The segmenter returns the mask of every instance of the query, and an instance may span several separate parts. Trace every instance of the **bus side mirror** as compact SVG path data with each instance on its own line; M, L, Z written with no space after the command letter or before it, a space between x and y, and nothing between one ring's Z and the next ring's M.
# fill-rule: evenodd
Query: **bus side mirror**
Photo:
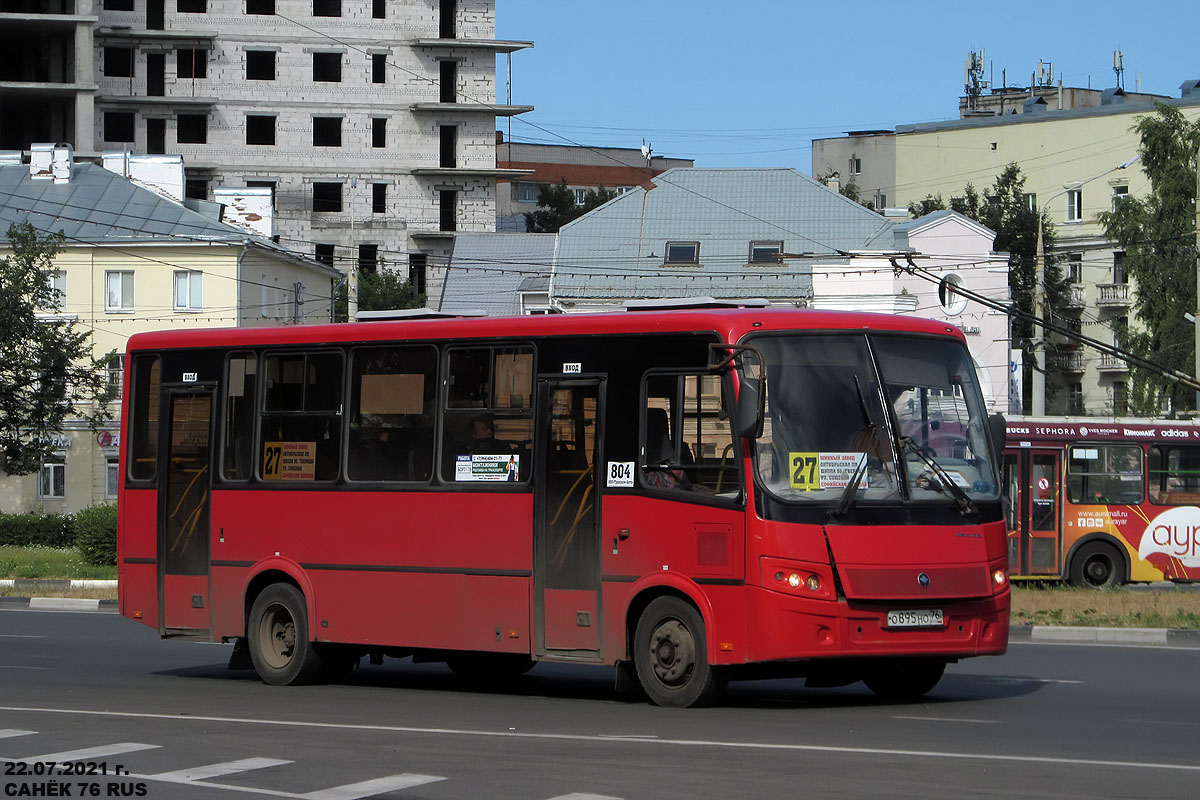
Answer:
M765 403L764 387L762 378L754 378L743 375L739 381L735 421L735 433L738 437L757 438L762 434Z
M1000 481L1001 477L1006 434L1006 420L1002 414L998 413L988 416L988 429L993 449L994 468L996 480Z

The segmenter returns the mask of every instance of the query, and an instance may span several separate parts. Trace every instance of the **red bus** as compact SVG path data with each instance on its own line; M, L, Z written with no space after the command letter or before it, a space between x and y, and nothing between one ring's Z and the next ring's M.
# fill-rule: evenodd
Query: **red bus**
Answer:
M1004 472L1007 523L1009 530L1009 568L1014 578L1066 580L1074 585L1101 588L1131 582L1200 580L1200 424L1149 419L1013 418L1007 421Z
M419 319L335 325L137 334L129 339L123 418L118 552L121 612L161 634L235 643L231 666L252 666L268 684L293 684L346 674L363 657L442 661L464 676L495 680L520 674L540 660L617 666L618 684L642 687L656 704L688 706L709 700L726 680L766 676L803 676L810 685L839 686L861 681L881 696L913 697L932 689L950 661L1007 650L1010 596L999 485L999 430L989 422L964 338L955 327L907 317L742 307L484 319Z

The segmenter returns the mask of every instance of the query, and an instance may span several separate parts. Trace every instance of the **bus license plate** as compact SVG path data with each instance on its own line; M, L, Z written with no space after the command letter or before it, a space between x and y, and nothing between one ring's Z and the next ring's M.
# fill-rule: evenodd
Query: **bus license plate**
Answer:
M944 627L943 609L927 609L925 610L891 610L886 613L886 627L893 628Z

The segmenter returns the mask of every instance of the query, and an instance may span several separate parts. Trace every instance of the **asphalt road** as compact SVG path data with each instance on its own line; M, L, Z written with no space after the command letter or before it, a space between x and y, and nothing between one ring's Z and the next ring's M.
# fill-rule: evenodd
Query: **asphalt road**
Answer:
M106 764L110 775L0 775L1 796L70 791L70 796L181 798L285 797L311 800L487 798L596 800L600 798L1013 798L1196 798L1200 790L1200 649L1015 643L1006 656L953 664L932 696L917 704L882 704L862 686L810 691L794 680L733 684L721 707L685 710L660 708L613 694L610 670L542 664L504 692L469 688L442 666L395 661L361 668L343 685L288 687L265 686L250 672L228 672L226 646L159 640L151 630L112 614L0 610L0 759L10 773L47 761Z

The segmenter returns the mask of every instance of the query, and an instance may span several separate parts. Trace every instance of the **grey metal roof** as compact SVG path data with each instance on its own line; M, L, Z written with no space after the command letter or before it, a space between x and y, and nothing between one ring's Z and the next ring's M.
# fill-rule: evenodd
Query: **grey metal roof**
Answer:
M812 292L810 259L785 259L781 265L748 265L751 241L781 242L785 253L821 256L821 263L837 263L843 252L863 248L867 241L892 225L885 218L793 169L673 169L654 178L655 189L629 191L561 228L551 291L553 300L572 298L617 299L708 295L721 298L754 297L787 300L809 298ZM666 242L700 242L699 266L664 265Z
M245 231L217 222L134 184L119 175L92 164L75 164L69 181L61 184L46 179L32 180L27 165L0 165L0 227L6 230L10 224L27 221L43 233L63 231L68 243L142 242L163 240L240 242L248 238Z
M466 233L456 234L438 310L457 313L481 311L492 317L521 314L520 291L546 291L557 235L541 233Z

